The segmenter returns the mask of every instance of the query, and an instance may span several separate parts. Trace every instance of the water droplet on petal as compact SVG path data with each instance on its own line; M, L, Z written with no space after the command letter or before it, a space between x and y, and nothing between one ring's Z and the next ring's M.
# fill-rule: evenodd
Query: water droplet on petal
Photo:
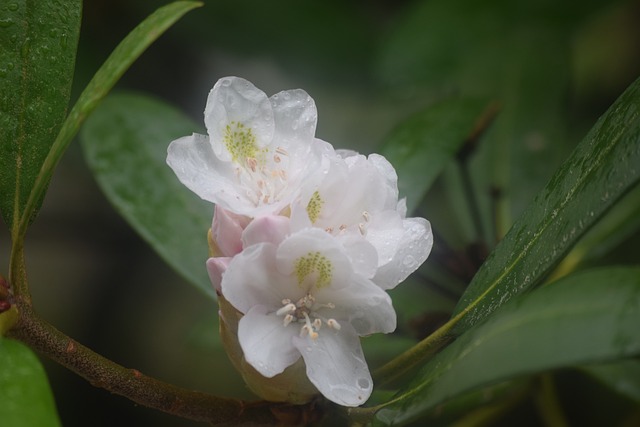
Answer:
M368 379L364 378L360 378L357 382L358 387L359 387L362 389L367 389L370 387L370 383Z

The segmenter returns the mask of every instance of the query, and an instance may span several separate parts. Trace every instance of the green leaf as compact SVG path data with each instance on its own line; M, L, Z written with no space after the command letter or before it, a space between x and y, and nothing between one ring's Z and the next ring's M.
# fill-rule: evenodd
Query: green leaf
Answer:
M379 425L401 425L411 422L446 401L476 388L513 378L557 368L607 361L640 355L640 334L637 329L640 322L640 268L608 268L581 272L527 295L521 296L499 310L483 324L465 334L431 360L410 384L392 401L377 412L376 420Z
M379 151L393 164L397 171L400 195L407 198L407 205L409 213L414 210L439 174L447 164L477 129L478 125L487 121L493 110L489 109L489 104L486 100L472 99L452 98L427 108L403 122L388 137Z
M125 218L171 266L207 294L213 296L214 292L206 273L205 262L208 256L207 231L211 226L213 207L210 203L204 202L180 183L173 172L166 164L167 147L172 140L192 133L198 126L178 111L154 99L134 94L116 94L106 99L82 128L80 137L87 161L106 196Z
M34 183L47 154L61 126L67 111L75 62L76 49L80 26L82 1L78 0L64 1L43 0L39 1L13 0L4 3L0 8L0 130L0 213L7 226L15 231Z
M28 427L37 426L41 427L60 426L53 396L44 370L38 359L30 349L20 342L9 339L0 339L0 401L0 417L2 421L2 425L16 427Z
M640 404L640 360L624 360L611 363L594 365L581 367L580 369L601 383L607 386L611 389L633 401L637 404Z
M496 309L514 296L540 283L586 231L626 193L635 186L640 178L640 91L640 78L630 86L598 121L586 137L554 175L545 188L536 196L531 204L488 258L476 275L454 311L453 332L459 334L487 317Z
M38 207L39 200L43 197L54 170L62 155L86 118L97 106L129 67L144 51L151 44L175 22L186 13L194 8L201 6L201 3L189 1L179 1L160 8L153 13L133 30L116 48L94 76L80 96L63 125L44 162L31 191L24 214L20 221L17 236L22 236L26 231L29 219L34 215Z

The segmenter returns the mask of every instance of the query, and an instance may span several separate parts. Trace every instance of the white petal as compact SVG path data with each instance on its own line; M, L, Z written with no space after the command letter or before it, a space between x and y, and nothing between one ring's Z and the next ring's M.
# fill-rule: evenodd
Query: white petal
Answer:
M368 224L366 238L376 249L378 254L378 267L390 262L396 254L405 233L403 221L399 213L393 210L388 210L372 214L371 220Z
M323 330L317 339L293 337L294 346L300 351L307 367L307 375L310 380L327 399L344 406L358 406L364 403L369 397L373 388L373 382L363 354L358 336L350 325L344 325L339 331L331 330Z
M396 200L398 196L397 183L398 179L397 174L394 168L391 164L385 157L375 153L373 153L368 156L368 160L380 173L385 179L387 186L395 190L395 194Z
M226 270L232 258L230 257L217 257L215 258L209 258L206 262L206 266L209 277L214 288L217 292L221 292L221 288L222 276Z
M267 216L256 218L247 226L242 236L243 247L245 248L258 243L271 243L275 245L279 245L289 233L290 228L289 225L290 220L287 217L276 215Z
M234 186L223 176L229 167L222 164L215 156L210 146L208 137L198 134L194 134L172 141L168 148L167 163L174 171L181 182L192 191L203 199L214 203L218 201L218 192L235 192Z
M276 246L268 243L259 243L247 248L233 258L223 276L221 285L222 293L225 297L235 308L244 313L256 305L264 305L275 311L282 307L282 300L287 298L293 300L301 298L305 293L295 284L295 277L291 277L280 274L275 267Z
M224 143L225 128L233 122L242 123L245 128L249 129L256 138L257 147L263 147L271 143L275 129L271 104L265 93L246 80L238 77L226 77L219 80L209 94L205 111L205 122L215 154L221 159L226 161L231 160L231 156Z
M398 245L398 249L392 260L379 268L373 279L374 282L383 289L391 289L404 280L422 264L427 258L433 246L433 235L431 231L430 223L425 218L408 218L403 221L404 234Z
M281 317L267 314L267 308L263 306L255 306L239 320L238 339L244 353L245 360L264 376L270 378L282 372L289 366L296 362L300 357L299 351L293 346L292 337L298 333L298 329L294 327L284 327Z
M348 158L349 157L357 156L361 154L354 150L348 149L336 149L336 154L340 157L344 159Z
M354 234L347 234L349 235L339 236L337 238L345 249L345 252L351 261L354 272L355 273L366 278L372 278L376 272L378 265L378 253L373 245L362 237L362 236Z
M283 91L274 95L269 98L273 111L276 128L276 139L279 144L283 144L287 146L292 142L307 141L311 142L315 134L317 119L317 112L314 100L302 89Z
M337 289L333 288L321 289L316 292L316 301L320 304L333 303L336 308L325 308L318 311L325 317L336 319L340 324L349 323L354 327L358 335L364 336L376 333L389 333L395 330L397 321L396 314L389 295L373 282L357 275L353 275L350 279L348 285Z

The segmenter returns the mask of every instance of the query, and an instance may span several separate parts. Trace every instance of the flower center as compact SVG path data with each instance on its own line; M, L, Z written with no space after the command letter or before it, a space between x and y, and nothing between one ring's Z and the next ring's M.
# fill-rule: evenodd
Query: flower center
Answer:
M288 153L283 147L277 147L271 159L269 157L270 151L268 147L258 148L256 137L251 129L240 122L232 121L225 127L224 136L224 143L234 163L238 165L235 171L239 184L245 188L247 197L257 206L261 204L267 204L279 201L288 186L288 177L285 169L288 165Z
M334 318L327 318L319 314L317 310L322 308L333 309L336 307L333 303L321 304L317 304L315 298L309 293L295 303L288 299L281 300L283 305L275 314L279 316L283 316L283 325L286 327L293 323L302 325L300 331L300 336L303 337L307 335L314 340L318 338L321 327L325 323L330 329L338 330L342 327Z

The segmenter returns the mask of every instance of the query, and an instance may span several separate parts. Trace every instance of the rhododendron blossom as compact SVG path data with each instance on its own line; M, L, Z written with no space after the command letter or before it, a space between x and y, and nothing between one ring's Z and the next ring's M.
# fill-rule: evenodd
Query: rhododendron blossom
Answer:
M315 397L317 391L333 402L350 407L363 404L372 392L373 382L361 348L360 337L378 332L389 333L396 328L396 314L386 290L395 287L426 260L434 243L428 220L406 217L406 201L399 199L396 170L382 155L364 156L349 150L337 150L315 137L317 115L314 102L303 90L284 91L269 98L246 80L234 77L220 79L209 94L205 111L206 136L195 134L171 142L166 159L182 183L204 199L216 204L209 237L210 257L205 265L219 297L221 339L232 361L254 393L268 400L304 403Z
M314 138L317 116L315 104L306 92L299 90L284 91L270 97L246 80L234 76L219 80L209 94L205 111L205 119L208 135L193 134L173 141L169 146L167 161L182 183L202 198L238 214L250 216L279 212L291 203L307 180L321 175L323 153L327 148L327 144Z
M365 402L372 391L372 380L357 337L378 332L392 332L396 326L396 317L389 296L369 279L376 270L377 258L374 247L366 247L366 242L354 245L342 245L339 240L319 229L304 229L292 234L272 234L265 230L271 228L271 218L258 218L245 231L245 238L254 242L231 260L222 280L222 293L233 306L245 315L239 321L238 338L246 360L265 377L274 377L302 357L306 365L307 376L323 395L334 402L348 406L356 406ZM285 232L287 227L276 227Z
M433 241L429 222L423 218L406 218L406 205L404 199L398 200L397 176L393 166L382 156L373 153L368 157L352 152L342 152L331 159L331 166L324 180L317 186L307 188L292 209L292 220L297 228L312 226L321 228L333 235L355 234L362 236L376 248L378 255L378 270L373 280L384 289L393 288L419 267L429 255Z

